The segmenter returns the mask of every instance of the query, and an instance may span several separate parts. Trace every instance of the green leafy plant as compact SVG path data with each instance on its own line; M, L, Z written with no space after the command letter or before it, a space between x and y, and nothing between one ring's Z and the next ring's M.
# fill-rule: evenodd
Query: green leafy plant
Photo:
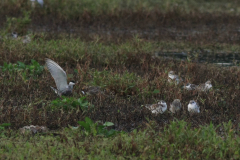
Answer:
M23 16L18 18L14 17L7 17L6 27L6 31L7 33L10 32L14 31L20 34L26 34L28 27L31 23L30 13L32 12L29 11L23 11Z
M16 69L16 64L10 64L12 63L7 64L5 61L3 66L0 66L0 67L2 70L2 72L9 71L10 72L14 72Z
M43 71L44 67L42 66L36 61L32 59L31 62L31 63L29 66L28 64L26 68L30 71L30 75L34 76L35 75L40 75Z
M33 78L37 78L39 74L40 75L43 71L44 67L42 66L36 61L32 59L31 62L31 64L27 65L22 62L19 62L18 60L17 64L10 64L12 63L7 64L5 61L3 66L1 66L2 72L6 72L7 71L11 73L12 74L16 73L20 73L20 74L24 81L25 81L31 77Z
M8 127L12 124L8 123L2 123L4 124L0 124L0 137L4 136L4 133L5 127Z
M64 97L63 95L62 99L57 98L57 99L52 101L51 104L52 104L51 109L57 109L62 108L66 110L79 108L84 112L93 108L93 106L89 104L89 103L86 99L86 97L82 97L78 99L76 99L72 97Z
M107 137L113 136L114 135L118 133L119 133L119 132L113 129L109 130L106 129L107 127L115 125L111 122L106 122L102 125L98 125L98 123L94 123L90 118L86 117L85 118L85 122L83 121L78 121L78 124L84 128L85 130L85 134L88 135L94 135L92 136L101 135Z
M154 89L153 93L157 94L160 93L160 90L156 89Z

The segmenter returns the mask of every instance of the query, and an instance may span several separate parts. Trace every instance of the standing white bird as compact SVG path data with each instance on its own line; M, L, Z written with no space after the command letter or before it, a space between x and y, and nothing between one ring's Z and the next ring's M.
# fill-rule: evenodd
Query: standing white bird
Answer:
M42 8L44 4L44 1L43 0L30 0L31 2L32 8L35 8L35 5L36 1L37 1L39 5L41 5Z
M205 84L205 89L208 90L212 88L212 86L211 81L208 80Z
M58 64L51 60L47 58L44 60L46 61L46 65L49 71L54 79L55 83L56 83L57 89L51 87L55 92L57 95L62 96L70 96L72 93L73 87L75 84L75 82L74 81L70 81L68 85L67 82L67 77L66 73Z
M182 105L181 104L180 100L179 99L175 99L170 105L170 109L169 109L172 113L176 113L176 112L180 111Z
M212 87L211 81L208 81L204 84L202 84L198 85L196 89L199 91L207 91L211 89Z
M3 39L12 39L10 40L17 39L18 38L18 34L15 32L11 32L13 33L9 33L5 35L5 38L0 36L0 40Z
M200 108L198 104L196 104L198 103L193 100L190 100L189 104L188 105L188 111L191 113L200 113Z
M11 33L12 37L12 38L16 39L18 36L19 35L15 32L13 32Z
M31 39L29 35L25 35L27 36L22 37L22 42L26 44L26 43L30 43L31 41Z
M185 84L183 88L189 91L191 90L195 90L198 86L194 84L187 83L186 86Z
M42 0L37 0L37 1L41 6L42 8L44 4L44 1Z
M178 84L183 81L182 78L177 75L176 75L174 71L170 71L168 74L168 81L170 82L175 81L176 84Z
M152 105L148 104L144 106L153 112L152 113L156 114L161 113L161 114L165 112L167 109L167 105L165 101L161 100L156 104L150 104Z
M82 93L84 94L91 95L104 94L104 92L102 92L100 87L98 86L86 86L81 89L83 89Z

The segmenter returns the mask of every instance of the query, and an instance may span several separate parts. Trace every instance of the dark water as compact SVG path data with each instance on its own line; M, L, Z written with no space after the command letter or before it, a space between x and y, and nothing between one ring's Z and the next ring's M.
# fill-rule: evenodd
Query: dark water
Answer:
M193 51L191 52L155 52L155 56L157 56L167 58L172 58L182 60L190 60L195 62L204 63L212 63L217 65L226 66L235 66L239 65L240 59L240 54L236 52L237 53L223 53L225 52L220 53L208 52L202 53L198 53Z
M80 37L84 39L84 37L93 37L97 35L105 39L106 38L110 40L115 39L115 37L122 37L123 39L129 37L133 37L137 35L141 38L152 40L160 40L169 39L169 36L173 40L183 40L191 38L196 38L200 40L206 40L205 36L211 33L212 39L221 42L220 37L219 39L220 34L223 39L222 41L226 41L226 39L230 37L231 41L237 40L239 41L240 30L239 27L234 27L230 29L225 26L217 29L211 29L208 27L204 27L186 30L182 29L179 30L175 28L169 28L147 29L127 29L117 28L107 29L91 27L87 28L72 27L68 28L63 28L59 27L53 30L49 27L43 27L35 26L33 30L31 28L31 32L39 33L43 32L52 33L55 35L58 35L62 33L67 33L71 38L75 37ZM153 55L167 58L171 58L183 60L190 60L195 62L204 63L212 63L223 66L235 66L239 64L240 60L240 56L239 52L229 53L231 52L225 52L215 51L204 49L196 49L196 50L176 52L169 52L159 51L154 53Z

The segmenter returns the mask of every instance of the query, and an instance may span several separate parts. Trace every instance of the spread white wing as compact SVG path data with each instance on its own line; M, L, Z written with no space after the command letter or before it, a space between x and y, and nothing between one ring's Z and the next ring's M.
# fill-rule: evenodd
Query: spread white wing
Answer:
M64 91L68 86L67 81L67 77L66 73L58 64L51 60L46 58L45 61L46 61L46 65L49 71L54 79L58 90L60 91Z

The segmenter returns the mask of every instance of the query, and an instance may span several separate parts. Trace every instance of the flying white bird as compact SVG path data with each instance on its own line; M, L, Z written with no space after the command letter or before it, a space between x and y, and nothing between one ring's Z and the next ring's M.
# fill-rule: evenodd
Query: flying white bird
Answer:
M46 65L49 71L54 79L55 83L56 83L57 89L51 87L55 92L57 95L62 96L68 96L72 94L73 87L75 84L75 82L74 81L70 81L68 85L67 82L67 77L66 73L58 64L51 60L47 58L44 60L46 61Z

